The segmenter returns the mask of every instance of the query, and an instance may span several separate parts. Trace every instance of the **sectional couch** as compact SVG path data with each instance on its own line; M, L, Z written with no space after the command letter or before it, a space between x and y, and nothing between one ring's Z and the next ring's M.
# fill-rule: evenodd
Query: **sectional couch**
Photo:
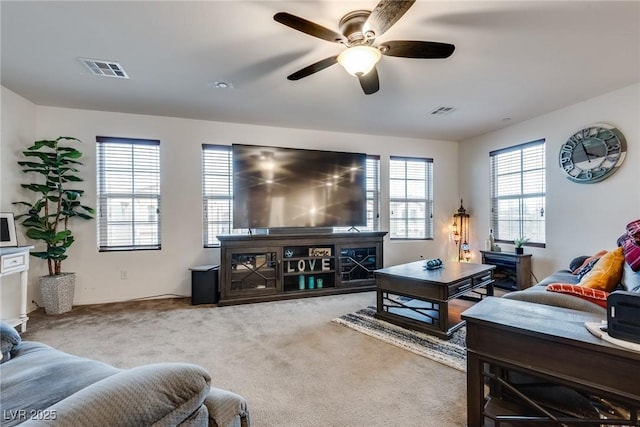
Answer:
M627 224L627 232L618 238L616 249L609 251L602 251L591 256L582 256L575 258L569 263L568 268L556 272L545 278L535 285L527 289L506 294L502 297L512 299L573 309L599 314L606 318L606 299L610 293L618 290L631 292L640 293L640 219Z

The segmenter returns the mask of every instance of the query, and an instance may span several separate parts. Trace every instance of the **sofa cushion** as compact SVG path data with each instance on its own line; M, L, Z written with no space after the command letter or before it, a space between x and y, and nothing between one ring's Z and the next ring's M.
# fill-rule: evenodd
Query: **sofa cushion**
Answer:
M607 307L607 297L609 296L609 292L593 289L578 285L562 283L553 283L547 286L546 290L552 292L557 292L576 296L577 297L589 301L606 309Z
M621 281L624 261L624 256L622 248L618 248L609 252L601 257L589 273L588 273L578 282L582 286L609 292L613 291Z
M577 284L579 281L576 275L573 275L570 271L566 270L560 270L544 278L536 285L527 289L538 288L543 288L552 283L564 283Z
M15 328L10 325L0 321L0 363L3 363L7 361L11 358L11 353L15 347L21 343L21 338Z
M623 271L621 282L623 289L627 291L640 293L640 271L635 272L628 263L624 262Z

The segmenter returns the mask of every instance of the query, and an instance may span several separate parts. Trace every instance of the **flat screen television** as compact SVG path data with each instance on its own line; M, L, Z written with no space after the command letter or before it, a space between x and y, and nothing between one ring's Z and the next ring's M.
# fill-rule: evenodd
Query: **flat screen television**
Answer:
M232 148L233 162L233 228L286 228L356 226L366 225L366 154L233 144Z

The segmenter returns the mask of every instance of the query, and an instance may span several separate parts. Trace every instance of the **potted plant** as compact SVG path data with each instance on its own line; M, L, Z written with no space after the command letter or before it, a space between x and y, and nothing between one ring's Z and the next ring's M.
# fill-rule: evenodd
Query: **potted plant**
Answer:
M520 237L514 240L515 249L515 253L518 254L522 254L524 253L524 249L523 247L525 244L527 242L531 239L527 237Z
M58 314L70 311L72 307L75 284L75 273L61 272L62 260L68 259L67 250L75 241L70 227L70 219L77 218L88 220L92 219L93 209L80 203L79 200L85 191L73 188L73 184L84 181L77 175L82 153L74 148L63 144L69 142L81 142L75 137L59 137L54 140L43 140L37 141L23 153L27 160L18 162L24 173L39 174L39 181L20 185L35 194L35 202L21 201L12 204L27 206L28 212L15 216L27 230L25 235L31 239L42 241L46 246L45 250L31 252L31 255L47 261L49 274L40 278L40 282L46 314Z

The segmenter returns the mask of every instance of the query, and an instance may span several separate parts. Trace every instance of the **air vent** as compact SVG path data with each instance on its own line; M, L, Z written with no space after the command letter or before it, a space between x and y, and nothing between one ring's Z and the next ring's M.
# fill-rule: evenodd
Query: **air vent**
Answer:
M432 110L429 114L432 115L446 115L451 113L455 111L455 107L444 106L440 106Z
M128 79L129 77L123 69L119 63L111 61L97 60L96 59L78 58L94 75L108 77L121 78Z

